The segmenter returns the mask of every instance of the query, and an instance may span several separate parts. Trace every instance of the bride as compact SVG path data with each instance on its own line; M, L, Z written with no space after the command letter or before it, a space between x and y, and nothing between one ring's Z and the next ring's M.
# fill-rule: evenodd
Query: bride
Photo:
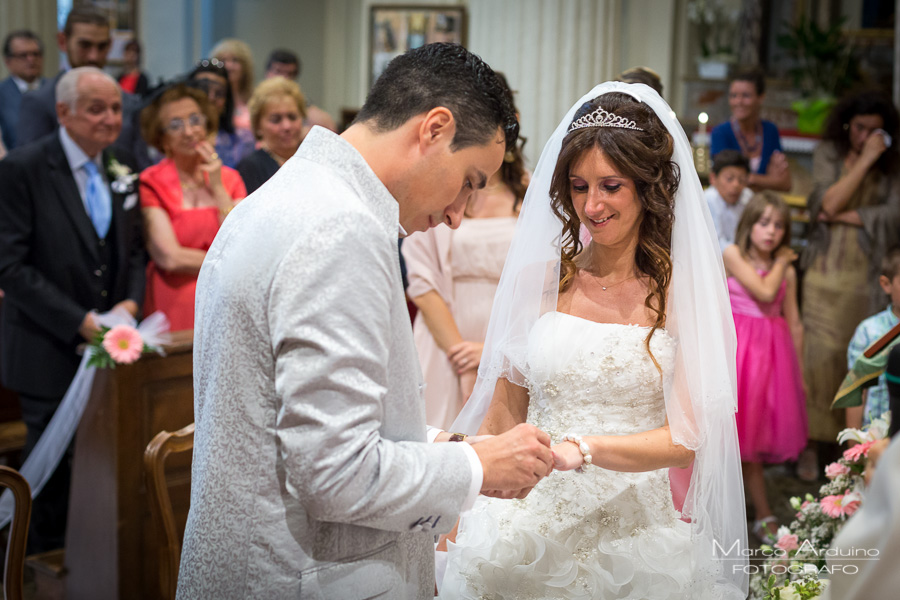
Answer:
M516 501L482 498L462 518L456 543L451 543L440 598L542 599L641 598L746 598L746 524L735 428L735 337L721 259L687 139L665 102L647 86L608 82L595 88L570 110L544 149L526 198L494 304L477 386L453 429L495 435L527 420L552 436L557 471Z

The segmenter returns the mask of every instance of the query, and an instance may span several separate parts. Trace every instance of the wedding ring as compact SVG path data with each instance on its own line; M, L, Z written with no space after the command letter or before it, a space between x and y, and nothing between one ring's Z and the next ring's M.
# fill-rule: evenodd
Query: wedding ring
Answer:
M215 152L211 155L211 160L214 161L219 159L219 155Z

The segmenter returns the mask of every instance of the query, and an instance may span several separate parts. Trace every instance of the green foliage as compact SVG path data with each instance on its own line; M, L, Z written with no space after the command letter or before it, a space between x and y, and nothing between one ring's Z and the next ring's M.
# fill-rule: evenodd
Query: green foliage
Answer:
M843 18L828 28L822 29L812 19L804 18L797 25L785 24L789 32L778 36L777 42L796 63L791 72L795 84L803 90L805 95L837 97L852 86L858 75L858 61L854 55L854 47L844 39L842 28L845 21Z
M774 574L769 576L765 588L766 595L764 600L813 600L820 597L825 588L824 584L811 575L805 576L799 581L790 582L784 585L779 584L778 580ZM786 596L781 596L783 592Z
M101 326L100 330L96 333L94 339L88 347L86 351L90 353L90 357L87 363L88 367L93 366L99 368L115 368L116 363L105 349L102 344L105 335L110 329L109 327Z
M811 600L819 597L824 590L824 585L818 580L810 578L806 578L801 582L793 582L792 586L799 600Z

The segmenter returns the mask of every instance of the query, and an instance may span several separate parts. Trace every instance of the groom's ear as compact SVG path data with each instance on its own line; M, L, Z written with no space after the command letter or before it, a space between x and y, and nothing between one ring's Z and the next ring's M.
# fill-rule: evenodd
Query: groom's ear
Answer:
M455 136L456 130L456 126L455 119L451 111L447 108L442 106L438 106L425 113L418 129L418 136L420 148L423 152L444 145L449 146Z

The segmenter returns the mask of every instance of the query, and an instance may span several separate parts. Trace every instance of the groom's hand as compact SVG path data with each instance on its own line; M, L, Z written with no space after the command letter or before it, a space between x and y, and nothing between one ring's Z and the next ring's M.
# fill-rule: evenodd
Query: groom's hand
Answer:
M550 448L551 441L549 435L529 424L523 423L504 433L490 438L472 446L480 460L484 471L482 488L482 492L498 497L524 497L532 487L553 470L553 461Z
M480 493L485 496L502 499L524 499L534 487L529 487L521 490L506 491L490 490L484 490Z

